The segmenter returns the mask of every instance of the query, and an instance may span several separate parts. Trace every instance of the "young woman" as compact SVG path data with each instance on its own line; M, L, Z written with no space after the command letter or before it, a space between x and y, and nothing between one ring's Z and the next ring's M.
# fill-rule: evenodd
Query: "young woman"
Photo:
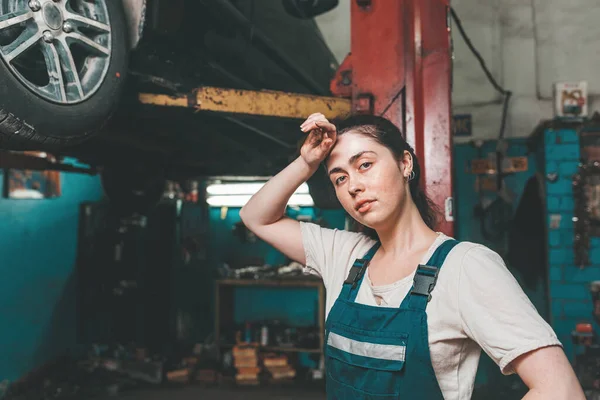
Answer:
M246 226L262 239L322 277L327 290L326 313L326 346L327 394L329 399L467 399L471 397L481 349L497 363L503 374L517 373L529 388L526 399L584 399L583 392L554 332L540 316L498 255L482 245L457 241L434 230L436 220L432 205L419 186L420 168L417 158L397 127L384 118L372 116L353 116L333 126L322 114L313 114L300 127L308 136L297 159L269 181L241 210L241 217ZM315 224L303 223L284 217L285 206L296 189L317 171L323 162L340 203L349 215L371 233L360 233L323 228Z

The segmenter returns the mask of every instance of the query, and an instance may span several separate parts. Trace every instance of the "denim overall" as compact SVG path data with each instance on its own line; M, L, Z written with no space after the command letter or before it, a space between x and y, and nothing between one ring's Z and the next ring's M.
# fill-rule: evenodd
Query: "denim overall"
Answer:
M370 306L354 302L368 265L380 244L375 244L364 257L355 261L339 295L328 316L325 328L325 353L327 398L331 400L394 399L427 400L444 399L432 366L429 347L426 308L437 279L438 273L447 255L458 242L453 240L447 240L438 247L426 265L419 265L415 274L413 286L398 308Z

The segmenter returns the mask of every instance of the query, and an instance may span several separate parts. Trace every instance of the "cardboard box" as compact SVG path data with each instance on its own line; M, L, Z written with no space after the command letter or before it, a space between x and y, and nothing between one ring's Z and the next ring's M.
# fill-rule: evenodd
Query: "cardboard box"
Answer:
M587 82L583 81L578 82L559 82L554 85L554 93L555 117L567 119L580 119L588 116L588 105Z

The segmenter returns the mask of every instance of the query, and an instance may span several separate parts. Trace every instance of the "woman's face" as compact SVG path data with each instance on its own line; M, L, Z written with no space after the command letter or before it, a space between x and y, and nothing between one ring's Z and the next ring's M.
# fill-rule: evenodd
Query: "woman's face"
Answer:
M350 131L338 136L336 143L328 157L326 165L330 180L333 184L338 198L345 210L358 222L373 229L382 229L392 221L396 221L404 204L410 195L406 178L412 167L412 161L409 155L399 162L390 150L366 135L354 131Z

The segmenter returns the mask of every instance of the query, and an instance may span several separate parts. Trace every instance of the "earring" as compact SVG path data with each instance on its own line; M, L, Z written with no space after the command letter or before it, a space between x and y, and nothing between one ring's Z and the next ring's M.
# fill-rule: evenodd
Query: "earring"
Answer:
M413 180L415 178L415 174L414 170L411 170L410 175L409 173L408 180L409 182Z

